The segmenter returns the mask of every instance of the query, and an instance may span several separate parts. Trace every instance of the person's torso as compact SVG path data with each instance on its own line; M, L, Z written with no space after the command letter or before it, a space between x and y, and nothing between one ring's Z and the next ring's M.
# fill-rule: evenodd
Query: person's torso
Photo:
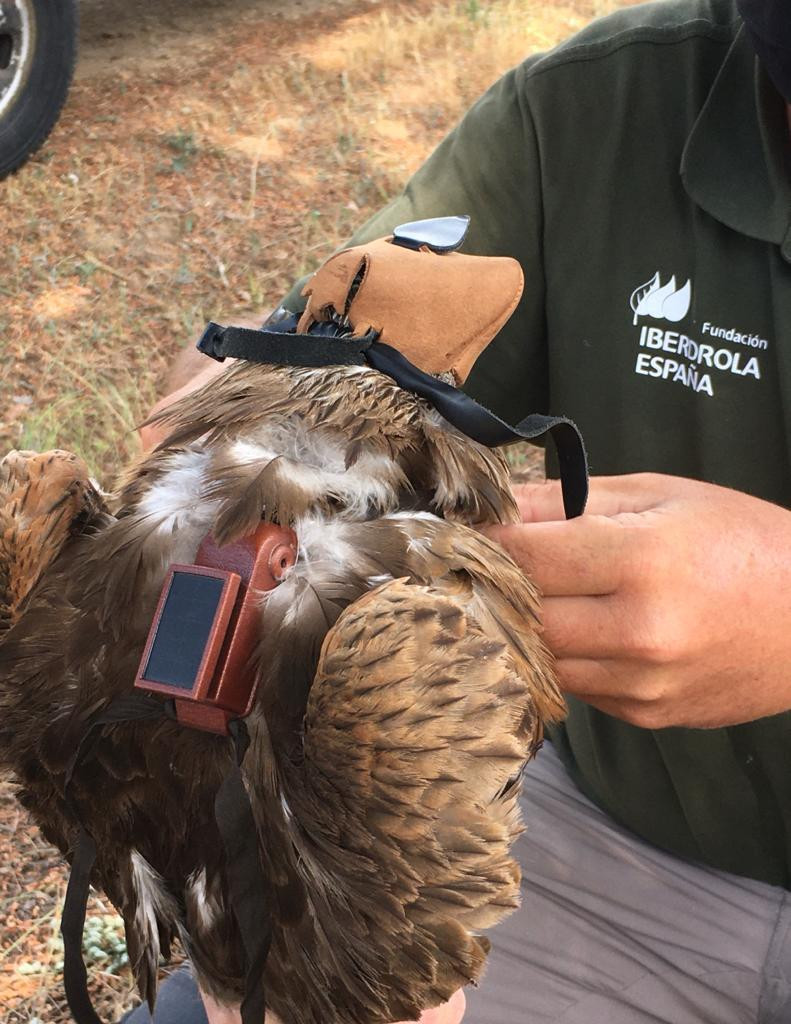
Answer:
M784 111L756 106L752 54L718 25L716 31L627 44L622 52L550 68L533 76L530 103L541 143L549 410L573 417L586 439L594 475L650 470L716 482L785 506L791 505L791 248L732 228L699 205L700 192L715 211L734 221L751 198L737 190L750 184L743 161L771 159L759 146ZM711 865L787 886L791 883L791 713L728 729L645 731L613 719L580 702L572 701L568 721L555 737L584 789L621 821L652 842ZM572 120L585 128L578 139L558 128L563 93L580 98ZM727 105L728 90L740 82L754 107L755 125L744 105ZM755 211L755 232L769 233L772 211ZM728 186L735 188L732 212L726 203ZM745 621L745 631L761 626Z

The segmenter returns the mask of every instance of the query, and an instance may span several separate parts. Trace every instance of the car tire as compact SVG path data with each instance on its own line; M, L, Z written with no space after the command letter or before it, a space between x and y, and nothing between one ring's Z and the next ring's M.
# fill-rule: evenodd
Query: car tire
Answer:
M0 0L0 179L16 170L43 144L57 121L65 101L72 78L76 56L78 16L77 0Z

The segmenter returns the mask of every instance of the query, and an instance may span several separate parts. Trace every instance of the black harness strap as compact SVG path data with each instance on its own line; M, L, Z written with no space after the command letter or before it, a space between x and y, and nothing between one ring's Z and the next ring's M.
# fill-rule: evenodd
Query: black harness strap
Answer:
M69 799L69 791L75 770L86 757L90 754L99 738L98 730L100 726L138 721L155 720L165 718L175 719L173 700L164 701L142 694L131 694L117 698L102 712L92 717L82 735L79 743L67 766L64 782L64 793L70 810L77 820L77 812Z
M87 972L82 953L83 933L92 872L96 857L95 842L81 825L74 851L61 921L61 931L64 947L64 985L67 1001L72 1015L77 1024L102 1024L92 1005L87 986Z
M92 718L83 733L79 743L67 766L64 782L64 798L70 813L79 826L61 919L61 930L64 946L64 986L68 1004L76 1024L102 1024L92 1004L87 985L87 972L83 958L82 945L86 912L92 872L97 856L97 852L94 840L82 824L79 814L71 798L70 789L74 773L85 758L90 754L99 738L99 728L104 725L173 717L173 705L141 694L133 694L116 699L103 711Z
M242 1008L242 1024L265 1024L264 968L271 943L271 918L267 901L268 889L260 858L255 823L240 769L250 739L242 720L231 720L229 727L235 750L235 763L222 783L215 800L215 817L226 853L226 869L233 912L238 924L245 951L246 992ZM61 921L61 929L64 945L64 986L69 1007L76 1024L102 1024L91 1002L82 950L83 933L92 872L97 856L95 842L83 825L69 793L74 772L96 746L100 726L175 717L173 703L141 694L119 697L90 721L67 768L64 785L65 800L72 816L79 826Z
M313 367L337 365L368 365L392 378L400 387L427 400L449 422L463 433L487 447L494 447L522 440L533 441L547 433L551 435L557 449L566 518L575 518L584 512L588 491L588 465L583 439L576 425L567 418L532 414L513 427L459 389L419 369L394 348L377 340L374 332L361 337L333 337L322 333L303 335L281 330L285 323L293 325L296 319L292 318L273 327L257 330L209 324L197 345L200 351L220 361L228 357L266 364Z
M229 723L236 754L236 763L227 774L217 793L215 801L215 816L224 845L226 860L225 866L233 911L242 940L245 956L245 993L241 1008L242 1024L263 1024L266 1010L264 970L272 939L271 898L261 864L255 820L240 769L250 741L245 722L237 718Z

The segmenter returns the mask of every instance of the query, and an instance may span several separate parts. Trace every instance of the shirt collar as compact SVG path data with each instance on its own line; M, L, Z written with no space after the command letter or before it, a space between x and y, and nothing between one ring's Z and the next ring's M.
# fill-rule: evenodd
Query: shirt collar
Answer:
M785 259L791 262L791 166L788 125L784 103L758 62L743 26L735 38L688 138L681 160L681 177L688 195L701 208L727 226L747 236L780 245ZM754 82L753 89L745 88L745 82Z

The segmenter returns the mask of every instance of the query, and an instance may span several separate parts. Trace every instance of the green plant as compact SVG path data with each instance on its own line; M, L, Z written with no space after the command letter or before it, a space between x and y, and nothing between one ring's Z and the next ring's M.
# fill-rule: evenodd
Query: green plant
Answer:
M171 160L171 171L175 173L183 173L189 166L199 152L193 133L189 131L179 130L174 134L167 136L165 142L175 155Z
M100 916L93 916L86 919L83 939L86 961L95 964L103 970L111 974L118 974L129 962L122 921L117 915L104 914Z

